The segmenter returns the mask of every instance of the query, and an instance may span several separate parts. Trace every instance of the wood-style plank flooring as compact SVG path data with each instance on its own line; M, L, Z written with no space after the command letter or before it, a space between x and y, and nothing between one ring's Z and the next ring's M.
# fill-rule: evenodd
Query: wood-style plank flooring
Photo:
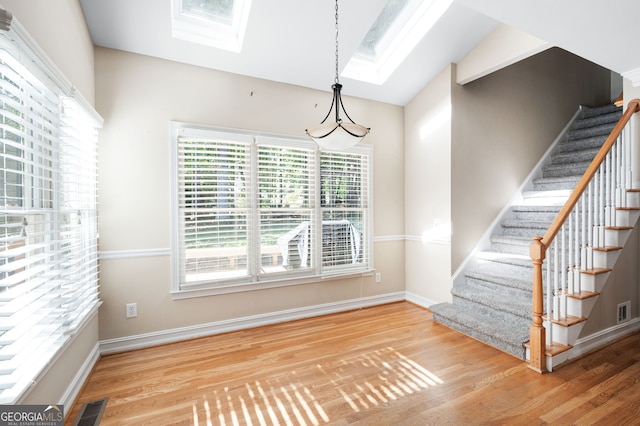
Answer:
M558 425L577 424L630 425L640 423L640 334L633 335L548 374L540 375L531 370L521 361L432 321L431 312L405 302L274 325L102 357L67 416L66 424L72 425L84 402L110 397L101 425L379 425Z

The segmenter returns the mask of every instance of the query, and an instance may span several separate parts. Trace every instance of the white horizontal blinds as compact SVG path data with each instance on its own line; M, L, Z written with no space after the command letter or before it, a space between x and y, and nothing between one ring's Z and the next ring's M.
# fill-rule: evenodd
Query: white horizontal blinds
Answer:
M35 376L60 346L63 340L62 270L64 260L61 253L57 222L58 218L57 205L59 186L57 180L59 165L59 112L58 97L46 88L4 50L0 53L0 203L0 402L13 400L18 389Z
M257 150L259 227L260 243L260 274L281 273L287 271L313 268L312 256L310 251L313 246L313 231L315 201L315 151L310 147L305 148L287 144L278 140L268 141L259 140Z
M321 186L320 190L322 217L322 265L324 269L339 269L360 268L368 265L368 259L367 246L364 240L368 234L369 182L369 156L365 154L346 152L321 152Z
M66 332L74 330L92 309L98 305L98 252L97 243L98 237L97 214L97 164L98 124L73 99L65 98L63 102L61 121L59 182L60 188L60 249L64 262L61 276L63 293L64 320Z
M250 209L249 195L250 185L250 144L246 142L239 142L223 135L212 138L201 138L186 136L181 136L178 141L178 210L180 233L180 258L179 263L182 267L180 288L184 289L215 281L224 281L248 278L248 253Z

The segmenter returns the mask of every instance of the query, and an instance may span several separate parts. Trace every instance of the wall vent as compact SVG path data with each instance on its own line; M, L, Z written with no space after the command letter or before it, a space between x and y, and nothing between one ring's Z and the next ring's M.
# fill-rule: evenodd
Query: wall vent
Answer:
M103 398L103 399L92 401L84 404L77 417L73 425L74 426L95 426L99 425L102 416L106 407L109 398Z
M630 311L631 303L632 302L628 301L617 305L617 323L620 324L620 323L628 321L630 317L631 312Z

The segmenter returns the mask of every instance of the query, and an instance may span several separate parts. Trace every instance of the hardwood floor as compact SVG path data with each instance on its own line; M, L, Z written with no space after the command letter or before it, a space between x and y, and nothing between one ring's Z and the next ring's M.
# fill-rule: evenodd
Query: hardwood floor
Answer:
M68 415L66 424L72 425L84 402L110 397L100 425L348 425L446 425L507 424L511 425L562 424L596 424L619 425L640 424L640 334L633 335L548 374L540 375L529 369L522 361L433 322L429 311L405 302L302 320L102 357Z

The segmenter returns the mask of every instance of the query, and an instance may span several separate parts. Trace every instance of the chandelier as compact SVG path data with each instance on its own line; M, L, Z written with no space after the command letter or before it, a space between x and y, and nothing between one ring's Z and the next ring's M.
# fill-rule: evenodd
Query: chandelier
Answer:
M334 83L331 87L333 92L333 97L331 106L328 113L319 125L306 129L306 133L318 144L321 149L334 150L343 150L353 147L369 133L370 128L357 124L350 118L344 107L341 97L341 92L342 86L339 81L339 72L338 37L339 33L338 20L338 0L336 0L335 9L335 78ZM348 121L344 121L340 116L340 110L341 110ZM330 117L335 120L333 122Z

